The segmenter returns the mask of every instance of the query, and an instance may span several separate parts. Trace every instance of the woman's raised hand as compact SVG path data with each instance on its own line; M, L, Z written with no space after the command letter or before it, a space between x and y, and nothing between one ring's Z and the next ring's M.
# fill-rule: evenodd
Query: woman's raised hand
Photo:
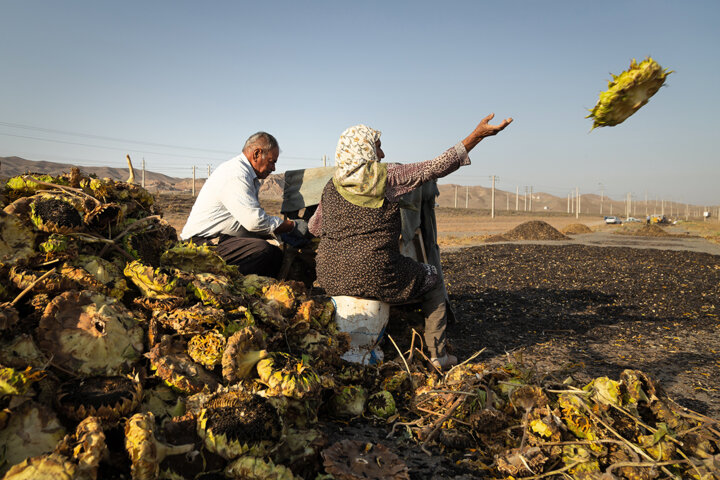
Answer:
M507 127L513 120L512 118L507 118L498 125L490 125L489 123L494 117L494 113L491 113L480 122L474 130L463 142L465 147L468 152L478 144L483 138L495 135Z

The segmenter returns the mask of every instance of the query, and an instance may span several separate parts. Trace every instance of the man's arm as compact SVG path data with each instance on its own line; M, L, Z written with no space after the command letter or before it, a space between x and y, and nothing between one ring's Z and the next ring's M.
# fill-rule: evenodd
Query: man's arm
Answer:
M282 218L267 214L260 204L255 191L255 187L244 178L239 177L233 182L229 182L224 186L221 200L226 209L228 210L237 223L244 227L247 231L262 234L270 234L275 233L278 228L287 228L291 229ZM281 227L284 223L285 227Z

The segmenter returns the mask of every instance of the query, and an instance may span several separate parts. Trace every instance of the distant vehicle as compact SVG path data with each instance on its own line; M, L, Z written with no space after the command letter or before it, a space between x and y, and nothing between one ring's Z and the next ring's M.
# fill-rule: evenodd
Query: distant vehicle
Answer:
M642 221L634 217L628 217L626 220L626 222L639 222Z
M668 224L670 223L668 219L663 215L659 214L652 214L650 218L650 223L653 224Z
M608 224L622 224L622 223L621 219L615 216L606 216L605 219L605 223Z

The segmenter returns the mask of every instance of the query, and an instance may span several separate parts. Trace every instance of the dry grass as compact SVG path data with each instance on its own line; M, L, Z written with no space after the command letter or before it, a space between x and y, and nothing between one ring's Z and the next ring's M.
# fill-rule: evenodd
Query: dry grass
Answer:
M709 221L684 222L680 225L687 230L709 241L720 244L720 221L717 219L707 220Z

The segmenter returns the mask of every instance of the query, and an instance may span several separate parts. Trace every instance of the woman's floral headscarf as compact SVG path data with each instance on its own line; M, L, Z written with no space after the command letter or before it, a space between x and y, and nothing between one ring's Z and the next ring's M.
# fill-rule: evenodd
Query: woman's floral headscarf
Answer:
M357 125L347 129L342 133L337 145L335 159L337 168L333 178L333 182L337 190L347 201L362 207L378 208L382 206L384 198L387 179L387 164L382 163L378 160L375 143L379 140L381 132L363 125Z

